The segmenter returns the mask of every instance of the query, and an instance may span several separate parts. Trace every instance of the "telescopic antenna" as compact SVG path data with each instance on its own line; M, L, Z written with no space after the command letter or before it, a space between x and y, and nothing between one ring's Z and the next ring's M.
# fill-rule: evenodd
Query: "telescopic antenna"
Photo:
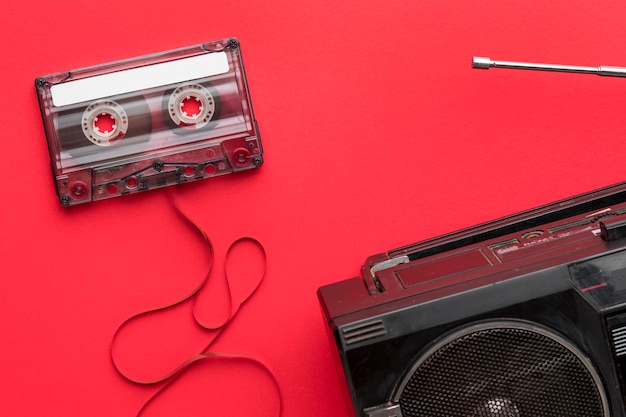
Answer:
M562 65L535 63L504 61L495 61L485 57L473 57L472 67L480 69L499 68L512 69L531 70L542 71L563 72L585 74L593 74L603 76L626 77L626 68L622 67L606 66L591 67L587 66L580 66Z

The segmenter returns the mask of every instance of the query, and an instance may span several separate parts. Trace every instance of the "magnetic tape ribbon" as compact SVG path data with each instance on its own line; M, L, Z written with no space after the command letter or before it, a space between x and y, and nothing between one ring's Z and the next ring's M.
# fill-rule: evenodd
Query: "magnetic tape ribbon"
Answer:
M268 366L259 360L243 354L232 354L208 351L214 342L218 339L222 332L234 319L242 306L252 297L264 279L266 267L266 254L263 245L257 240L251 237L241 237L234 241L228 248L225 259L226 264L234 248L245 242L249 242L257 246L262 255L262 271L251 290L235 305L231 285L226 267L224 267L224 273L229 305L229 313L224 322L216 326L210 326L202 323L195 314L196 295L208 283L212 273L214 262L214 248L211 240L203 229L196 223L181 209L170 190L168 190L168 196L176 212L181 219L201 235L207 246L207 252L210 258L206 274L197 286L187 294L177 300L158 307L141 312L130 317L120 324L113 334L110 349L111 360L116 371L126 379L137 384L146 385L163 384L141 407L137 414L138 417L142 415L149 405L155 400L168 388L191 366L199 361L212 360L241 361L250 363L260 368L269 376L276 390L278 398L278 416L282 415L282 397L280 387L276 378ZM198 326L209 331L215 331L210 340L198 354L188 359L161 377L149 379L142 379L134 377L125 372L116 360L115 351L115 345L121 331L132 322L139 318L169 309L192 299L193 304L192 309L193 319Z

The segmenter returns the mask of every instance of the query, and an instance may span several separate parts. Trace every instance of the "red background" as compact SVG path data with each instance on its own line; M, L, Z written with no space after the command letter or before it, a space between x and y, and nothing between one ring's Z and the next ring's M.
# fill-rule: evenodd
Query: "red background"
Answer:
M626 5L618 2L470 1L242 1L220 2L125 1L91 2L67 0L60 2L11 1L3 5L1 17L3 100L0 113L2 198L0 324L3 343L0 358L0 414L14 416L134 416L158 388L133 385L115 372L108 354L115 329L129 316L174 300L192 289L207 271L208 257L202 240L173 212L165 191L158 190L67 209L59 207L50 176L49 161L33 81L39 75L235 36L241 41L253 102L265 146L265 164L260 170L174 187L173 193L183 209L212 237L217 252L213 282L198 298L198 307L210 311L223 289L223 260L229 244L242 235L255 236L267 251L267 273L260 289L213 346L214 351L249 355L262 361L273 371L283 394L283 417L347 416L315 292L319 286L357 275L366 256L624 180L625 80L584 75L471 69L471 57L569 64L626 66ZM145 411L150 416L277 415L277 400L270 378L248 362L206 362L193 367ZM125 341L129 362L144 374L157 373L197 352L209 335L194 327L188 304L139 322ZM238 264L249 264L243 253Z

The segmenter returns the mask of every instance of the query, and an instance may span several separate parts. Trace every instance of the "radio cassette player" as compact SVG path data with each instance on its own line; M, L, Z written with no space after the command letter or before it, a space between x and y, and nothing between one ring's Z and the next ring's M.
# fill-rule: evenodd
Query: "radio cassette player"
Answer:
M59 200L63 206L67 206L258 167L263 163L262 146L252 107L238 40L234 38L97 66L40 77L35 82L51 159L52 171Z
M351 414L362 417L626 417L626 182L368 258L359 276L319 288L318 296L330 334Z

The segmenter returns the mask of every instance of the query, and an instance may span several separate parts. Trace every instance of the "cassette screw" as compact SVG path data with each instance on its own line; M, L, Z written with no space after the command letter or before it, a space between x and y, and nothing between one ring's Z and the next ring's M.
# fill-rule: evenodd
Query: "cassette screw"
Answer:
M44 79L42 78L38 78L36 81L36 85L39 87L44 87L46 83Z
M69 206L71 200L69 196L62 196L60 199L60 204L65 207Z
M163 170L164 166L164 162L161 160L155 160L153 163L153 169L158 172L160 172Z
M252 159L252 161L253 165L257 167L263 164L263 160L261 156L254 156Z
M230 48L235 49L239 46L239 42L235 39L230 39L228 44Z

